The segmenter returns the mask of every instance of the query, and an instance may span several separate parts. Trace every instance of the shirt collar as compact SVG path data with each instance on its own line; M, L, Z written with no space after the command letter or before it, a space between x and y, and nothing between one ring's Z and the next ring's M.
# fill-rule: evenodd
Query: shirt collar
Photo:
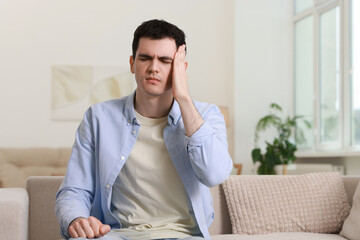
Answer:
M136 91L136 90L126 98L126 102L124 110L125 111L124 113L127 120L126 120L128 124L132 124L135 120L136 123L136 119L134 107L134 99Z
M136 122L136 118L134 106L134 100L136 92L136 90L126 98L126 103L124 111L128 123L131 124L134 122ZM174 98L173 103L171 109L168 116L168 124L172 124L176 125L178 122L181 116L181 113L180 108L178 103Z

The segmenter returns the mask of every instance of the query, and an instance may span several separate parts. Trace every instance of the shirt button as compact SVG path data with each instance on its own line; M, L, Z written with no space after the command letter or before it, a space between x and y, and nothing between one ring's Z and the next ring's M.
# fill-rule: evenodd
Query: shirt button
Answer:
M135 135L136 133L136 131L134 129L131 133L133 134L131 135Z
M107 215L110 215L110 212L107 212Z
M123 160L126 158L123 156L120 157L122 161Z
M131 120L129 118L128 123L131 123Z
M108 183L106 186L107 189L111 187L110 186Z

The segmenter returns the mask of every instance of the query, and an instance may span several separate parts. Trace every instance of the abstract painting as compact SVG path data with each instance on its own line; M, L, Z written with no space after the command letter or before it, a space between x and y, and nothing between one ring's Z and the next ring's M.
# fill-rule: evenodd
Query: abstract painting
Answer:
M86 66L64 65L54 65L52 68L52 120L78 120L82 119L83 115L87 108L94 104L112 99L120 98L130 94L136 89L136 83L133 75L130 71L129 67L119 66Z

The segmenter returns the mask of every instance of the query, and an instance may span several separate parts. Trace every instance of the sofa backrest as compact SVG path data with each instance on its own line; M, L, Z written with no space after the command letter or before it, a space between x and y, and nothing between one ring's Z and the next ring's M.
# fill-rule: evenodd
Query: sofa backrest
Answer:
M27 181L26 187L29 195L29 240L46 239L50 240L61 239L59 232L59 226L54 212L55 196L58 189L62 181L63 177L30 177ZM222 187L220 185L211 189L211 193L213 198L213 204L215 212L215 218L209 229L211 235L226 234L231 234L231 224ZM352 199L356 188L360 180L360 176L343 176L343 180L350 205L352 205Z
M25 188L26 180L29 176L64 176L66 171L67 164L71 153L71 148L0 148L0 187L9 188Z
M351 207L353 202L353 197L358 184L359 184L360 180L360 176L343 176L342 178L344 183L346 194L347 192L348 200Z
M209 226L209 231L211 235L224 234L231 234L232 232L230 219L226 203L226 201L223 189L221 185L218 185L218 186L211 188L211 192L213 200L213 206L215 213L215 217L213 223Z

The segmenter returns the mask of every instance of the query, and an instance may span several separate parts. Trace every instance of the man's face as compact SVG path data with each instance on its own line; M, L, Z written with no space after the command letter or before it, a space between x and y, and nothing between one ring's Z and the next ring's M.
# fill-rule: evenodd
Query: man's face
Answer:
M135 78L137 83L137 94L144 94L148 96L159 96L168 94L172 94L171 90L172 84L172 64L174 56L177 50L175 40L168 38L157 40L153 40L149 38L140 38L135 60L131 55L130 62L131 72L135 74Z

